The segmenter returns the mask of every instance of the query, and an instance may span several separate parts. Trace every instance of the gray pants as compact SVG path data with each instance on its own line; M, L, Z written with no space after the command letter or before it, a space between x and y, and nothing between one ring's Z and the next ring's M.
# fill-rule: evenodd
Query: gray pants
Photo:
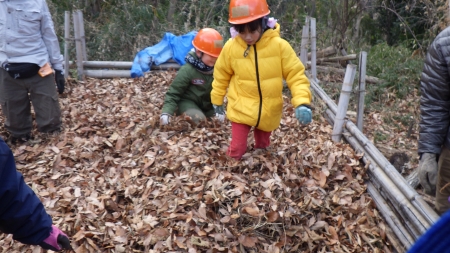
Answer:
M35 113L35 117L39 132L50 133L61 128L61 113L56 89L55 78L53 74L43 77L36 75L30 78L24 79L13 79L4 69L0 68L0 100L2 111L5 118L5 127L13 137L21 138L30 133L32 129L31 102Z
M193 101L187 100L182 100L178 102L178 114L186 114L186 115L191 117L193 121L197 124L201 123L200 122L212 117L215 115L214 109L209 110L205 112L196 105Z
M450 209L449 196L450 198L450 150L444 146L439 157L438 168L438 173L436 189L436 201L435 205L438 212L441 215Z

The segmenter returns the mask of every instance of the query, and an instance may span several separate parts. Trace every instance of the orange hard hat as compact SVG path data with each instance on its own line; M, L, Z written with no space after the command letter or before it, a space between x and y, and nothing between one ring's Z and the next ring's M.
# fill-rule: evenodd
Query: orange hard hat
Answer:
M210 28L202 28L197 34L192 42L194 47L198 50L209 55L216 57L218 57L223 47L223 38L220 34L219 32L214 29Z
M245 24L267 15L270 13L266 0L231 0L229 7L229 23L234 24Z

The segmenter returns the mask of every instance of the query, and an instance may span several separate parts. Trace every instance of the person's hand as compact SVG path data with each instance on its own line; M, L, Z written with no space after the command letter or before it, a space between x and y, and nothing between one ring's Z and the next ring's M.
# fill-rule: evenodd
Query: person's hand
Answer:
M53 225L52 224L52 229L49 236L44 241L39 244L43 249L55 251L59 251L68 249L72 250L68 236L64 233L57 227Z
M64 91L65 87L65 83L64 72L63 70L59 70L55 69L55 80L58 90L59 94L62 94Z
M438 169L438 164L436 158L436 154L428 153L423 153L420 160L418 168L418 176L420 184L421 184L424 189L425 193L434 196L436 192L437 175Z
M161 125L165 125L169 124L171 116L170 114L166 113L162 113L160 117L160 123Z
M299 105L295 110L295 114L297 119L300 123L304 125L309 124L312 120L312 113L311 109L304 105Z
M213 107L215 111L215 115L217 119L221 122L224 122L225 118L225 112L223 106L224 105L217 106L219 105L213 105Z

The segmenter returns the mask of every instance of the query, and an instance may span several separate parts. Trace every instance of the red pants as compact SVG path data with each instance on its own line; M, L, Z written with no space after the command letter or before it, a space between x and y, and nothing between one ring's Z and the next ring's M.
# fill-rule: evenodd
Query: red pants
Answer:
M247 139L251 126L243 124L232 122L232 139L229 147L227 153L227 155L237 160L241 159L241 158L245 153L247 149ZM254 134L255 144L254 148L267 148L270 144L270 138L271 132L267 132L254 128Z

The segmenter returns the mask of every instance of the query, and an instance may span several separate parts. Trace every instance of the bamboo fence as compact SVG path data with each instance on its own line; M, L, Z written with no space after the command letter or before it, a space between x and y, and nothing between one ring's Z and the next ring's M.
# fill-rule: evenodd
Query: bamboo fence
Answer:
M351 64L347 64L347 70L345 75L341 93L339 100L337 111L331 137L334 142L340 142L343 130L344 121L345 119L351 92L356 72L356 66Z

